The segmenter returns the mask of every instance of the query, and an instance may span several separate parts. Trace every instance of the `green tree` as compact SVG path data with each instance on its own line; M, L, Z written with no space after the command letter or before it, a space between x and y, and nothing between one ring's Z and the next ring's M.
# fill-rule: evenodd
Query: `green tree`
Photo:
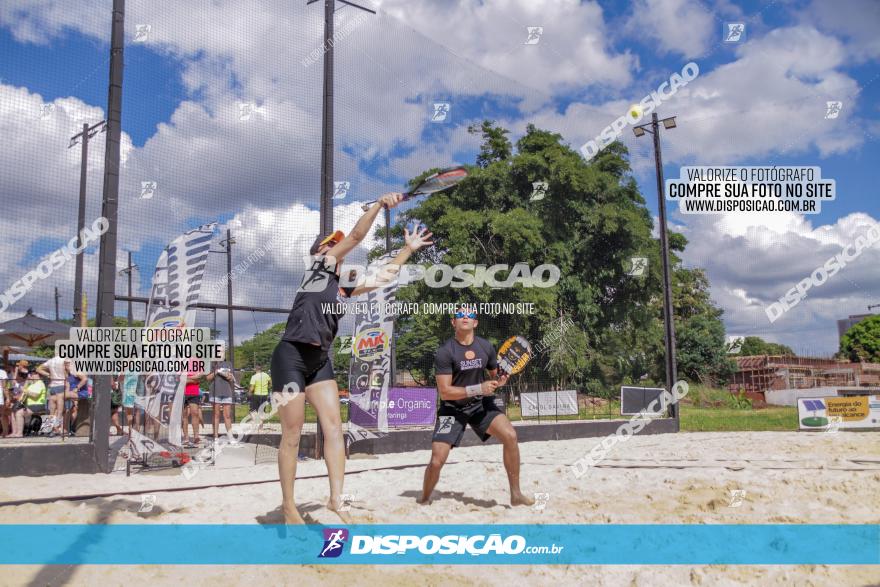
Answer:
M712 386L725 382L735 370L735 363L726 354L724 323L710 313L703 313L683 321L681 329L676 333L677 350L677 363L679 374Z
M403 221L392 228L392 239L401 246L402 224L413 217L422 220L435 235L436 246L418 252L412 262L427 264L505 264L511 267L520 262L534 268L545 263L559 267L561 280L551 288L521 287L494 289L485 284L461 289L428 287L423 281L400 288L397 298L422 302L534 303L535 315L506 315L496 318L482 316L478 333L497 345L512 334L521 334L536 345L562 316L570 317L578 327L566 336L566 345L554 346L535 360L544 362L518 379L525 384L530 376L545 373L544 386L584 386L590 380L609 387L626 376L641 376L655 361L659 318L654 300L660 290L658 248L652 236L652 218L630 174L624 146L612 144L590 164L563 142L560 135L529 126L512 150L506 141L507 131L488 121L470 130L482 133L483 145L468 178L454 189L418 201L418 205L401 215ZM432 371L431 359L438 343L452 335L448 316L410 315L396 321L398 368L408 369L418 381L426 379ZM649 257L647 274L637 280L627 274L632 256ZM548 182L547 196L541 201L530 201L534 181ZM621 364L616 357L621 351L632 357L632 362ZM500 271L496 278L501 282L510 274ZM371 252L373 257L381 253L381 247Z
M840 354L852 361L880 363L880 314L864 319L854 325L841 337L840 346Z
M741 356L770 355L795 355L794 351L789 347L783 344L768 342L757 336L746 336L743 340L740 350L737 354Z
M263 366L264 370L268 369L270 363L272 352L283 334L286 323L280 322L257 334L253 337L241 343L235 347L235 362L238 368L251 368L258 363Z

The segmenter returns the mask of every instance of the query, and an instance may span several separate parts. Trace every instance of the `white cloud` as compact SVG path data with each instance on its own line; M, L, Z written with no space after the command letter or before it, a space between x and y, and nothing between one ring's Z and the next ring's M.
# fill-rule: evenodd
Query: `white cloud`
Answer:
M796 14L804 23L811 23L821 30L842 35L847 39L846 50L857 61L876 60L880 55L880 36L877 31L880 24L880 4L874 0L837 0L833 2L814 0L806 11Z
M686 226L676 226L691 242L683 258L686 265L706 268L711 283L713 300L726 311L724 317L728 332L760 336L766 339L784 343L801 352L827 354L837 351L836 320L852 314L864 313L868 304L877 303L876 293L880 288L880 245L870 248L823 284L809 290L806 298L773 323L768 320L764 307L784 296L787 291L859 237L865 235L870 227L880 225L877 219L863 213L855 213L839 218L834 224L814 226L808 218L789 213L759 214L705 215L689 218Z
M632 6L632 15L627 24L627 30L634 35L652 41L662 53L676 53L688 58L696 57L705 53L709 47L720 39L722 25L710 11L704 3L696 0L637 0Z

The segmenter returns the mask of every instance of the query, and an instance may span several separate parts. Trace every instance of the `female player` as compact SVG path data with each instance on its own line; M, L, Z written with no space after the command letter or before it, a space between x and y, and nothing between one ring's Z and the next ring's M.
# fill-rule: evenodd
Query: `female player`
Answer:
M377 281L366 287L360 283L354 287L340 287L339 278L343 258L366 237L380 210L384 207L393 208L402 201L402 193L389 193L384 195L362 216L348 236L337 230L329 235L319 235L310 249L312 261L297 292L282 338L274 350L271 361L271 377L274 393L287 392L293 385L293 392L305 390L279 407L282 432L278 460L282 497L282 509L286 525L305 523L295 507L294 485L301 432L304 421L304 404L306 397L316 411L324 436L324 454L327 465L330 487L329 509L337 513L345 523L351 523L348 514L341 510L345 462L345 455L338 394L330 352L341 315L340 301L384 286L394 280L400 268L414 251L433 243L428 240L432 234L421 227L412 234L405 230L405 245Z

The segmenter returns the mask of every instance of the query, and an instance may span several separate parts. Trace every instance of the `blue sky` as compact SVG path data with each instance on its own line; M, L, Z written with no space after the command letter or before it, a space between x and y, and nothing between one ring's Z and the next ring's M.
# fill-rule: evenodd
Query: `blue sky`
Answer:
M496 118L517 137L529 122L560 133L576 148L691 60L699 64L700 75L687 90L662 106L660 115L678 115L679 127L663 133L665 177L678 177L681 165L816 165L837 182L837 201L825 203L819 215L759 217L681 216L671 206L672 222L692 240L686 263L708 269L716 302L725 309L728 332L803 344L803 329L814 332L818 351L834 351L833 317L863 311L867 302L880 303L880 278L869 254L844 278L813 293L796 315L773 325L761 321L762 308L880 217L874 168L880 159L879 46L864 21L880 21L876 3L848 0L832 10L823 2L745 2L673 0L538 3L519 0L502 8L490 2L441 3L388 0L376 3L380 11L337 42L337 172L352 183L352 195L336 212L342 224L354 222L357 203L401 184L433 162L473 161L477 145L465 127L484 118ZM270 2L265 14L253 15L241 3L217 2L196 19L178 4L133 0L128 7L123 126L128 141L122 191L130 200L121 219L129 229L123 246L134 249L142 294L148 288L150 271L166 241L185 228L216 219L243 232L242 253L271 237L257 228L259 218L288 216L298 226L290 246L313 231L317 161L320 147L320 64L304 66L301 59L320 44L320 11ZM15 193L49 211L60 202L76 202L77 153L64 153L71 130L101 116L107 100L109 4L106 14L50 1L40 10L17 0L0 9L0 82L8 106L0 120L15 130L21 103L56 103L65 117L16 135L25 147L7 154L0 164L26 170ZM8 267L20 271L70 238L75 212L65 212L59 225L6 242ZM622 139L630 147L635 176L653 214L657 209L650 136L636 140L628 126ZM99 212L101 136L90 159L90 215ZM424 120L430 100L447 97L454 105L450 123L439 125ZM725 22L746 22L746 37L741 43L722 43ZM253 101L260 107L250 128L239 122L236 102ZM138 200L138 187L145 178L160 182L155 200ZM524 47L525 26L544 26L540 44ZM824 102L836 98L844 103L839 119L824 119ZM147 21L153 28L145 43L133 42L134 25ZM23 154L31 151L58 158L58 166L41 166ZM45 216L32 207L20 213L36 228ZM255 289L255 303L267 302L270 294ZM50 307L44 291L33 303ZM296 268L280 258L276 267ZM355 15L340 13L340 24Z

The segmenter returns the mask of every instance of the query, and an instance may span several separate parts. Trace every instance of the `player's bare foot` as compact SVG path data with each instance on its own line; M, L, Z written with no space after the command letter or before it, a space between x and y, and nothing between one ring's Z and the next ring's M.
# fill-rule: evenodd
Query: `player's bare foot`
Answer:
M511 493L511 506L530 506L534 505L535 501L534 499L525 495L518 491Z
M284 517L284 523L287 525L304 525L305 522L299 513L295 506L287 507L289 506L282 506L282 509Z
M429 497L422 496L417 499L417 503L421 505L430 505L431 501Z
M347 508L351 506L347 504L343 504L341 499L336 500L330 499L327 504L327 508L337 514L344 524L352 524L353 520Z

